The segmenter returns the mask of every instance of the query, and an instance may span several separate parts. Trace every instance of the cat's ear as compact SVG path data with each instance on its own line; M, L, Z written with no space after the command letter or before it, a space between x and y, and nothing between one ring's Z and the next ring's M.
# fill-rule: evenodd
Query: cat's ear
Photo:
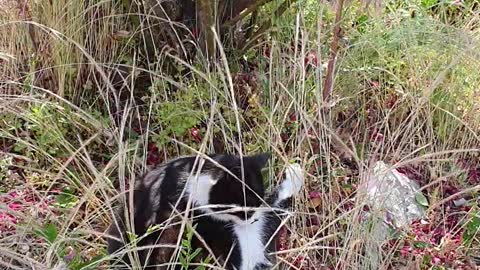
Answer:
M269 153L263 153L259 154L247 157L248 161L253 165L253 164L259 168L264 168L267 164L271 156L271 154Z

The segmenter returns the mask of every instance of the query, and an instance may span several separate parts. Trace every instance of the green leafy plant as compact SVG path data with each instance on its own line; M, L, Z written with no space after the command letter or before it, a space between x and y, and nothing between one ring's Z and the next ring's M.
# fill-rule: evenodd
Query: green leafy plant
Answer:
M39 236L48 242L50 245L54 243L58 235L58 231L57 227L53 224L51 223L47 223L41 228L34 231L34 233L38 236Z
M9 168L12 164L12 157L8 157L0 156L0 183L4 183L3 182L8 180L9 172ZM4 184L0 185L0 192L6 192L4 189Z
M155 103L154 126L158 126L159 130L154 137L154 140L157 145L165 145L170 142L170 139L174 137L179 138L185 137L189 132L189 130L199 125L205 117L204 107L206 106L209 98L209 94L207 86L204 85L200 86L192 84L185 89L179 89L174 92L168 100L164 100L160 95L155 98L159 101ZM159 85L155 84L151 89L153 97L159 90Z
M472 244L475 240L480 241L480 210L479 212L471 214L471 218L469 222L467 223L465 231L463 235L463 240L465 244Z
M192 226L188 225L184 237L181 242L181 249L180 253L179 260L181 264L181 269L189 269L190 264L200 255L201 255L202 249L198 248L194 250L192 246L192 241L194 233L196 226ZM210 264L209 263L212 258L208 257L201 261L201 265L198 266L194 269L198 270L202 270L206 269L206 264Z
M47 103L48 104L36 105L32 105L29 111L24 113L23 118L25 123L21 129L20 132L22 131L29 135L24 140L20 140L16 142L14 149L16 152L25 153L29 156L32 156L35 151L30 147L32 146L37 147L52 156L60 156L66 153L63 146L70 128L70 121L52 105Z
M56 196L56 201L55 205L60 207L63 208L71 208L75 206L77 204L78 200L78 199L75 194L74 190L73 190L70 188L65 188L61 193Z
M198 124L200 120L195 116L195 112L191 110L192 103L188 101L184 101L180 102L166 102L160 105L157 116L162 127L162 130L158 134L155 140L158 144L162 145L169 142L169 139L174 136L178 137L182 137L187 133L188 129Z

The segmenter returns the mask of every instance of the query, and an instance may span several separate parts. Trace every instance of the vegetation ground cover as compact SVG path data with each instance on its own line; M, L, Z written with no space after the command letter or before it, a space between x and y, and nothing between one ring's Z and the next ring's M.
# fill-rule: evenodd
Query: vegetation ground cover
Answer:
M0 264L7 269L51 269L62 262L72 269L106 269L106 230L118 198L149 168L178 155L218 152L242 153L273 152L266 185L280 182L283 165L295 158L301 161L306 173L306 191L295 201L292 213L278 239L277 266L298 269L475 269L479 259L480 105L479 4L475 1L410 0L406 1L239 1L251 3L237 16L220 17L216 31L194 26L209 23L208 8L197 7L202 13L192 16L185 4L180 12L173 3L162 7L168 17L156 12L157 6L140 5L137 1L0 1ZM378 213L372 213L358 195L358 187L367 179L372 165L379 159L392 165L420 185L426 201L421 200L428 215L405 229L393 228L386 239L379 238ZM186 267L199 252L189 246L193 228L187 226L178 263Z

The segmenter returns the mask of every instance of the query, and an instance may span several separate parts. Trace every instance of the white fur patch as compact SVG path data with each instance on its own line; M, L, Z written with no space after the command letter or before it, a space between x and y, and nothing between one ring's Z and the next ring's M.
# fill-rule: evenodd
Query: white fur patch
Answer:
M286 170L286 176L279 189L278 200L279 201L285 200L299 193L303 186L304 182L303 172L301 166L298 164L289 164Z
M243 220L237 216L226 213L216 213L215 207L209 208L209 204L210 192L212 188L218 181L208 174L202 174L197 177L193 176L188 177L186 184L186 189L187 195L192 196L192 201L198 208L203 206L202 211L206 214L215 219L228 222L230 221L239 224L245 224L251 222L252 218L248 221Z
M254 269L256 265L261 264L270 264L270 263L265 256L264 249L264 244L262 240L265 220L262 214L258 219L258 220L252 223L248 223L244 222L241 224L235 224L233 228L234 228L234 232L237 237L241 255L242 260L241 265L239 270L249 270Z
M224 213L217 213L213 210L209 209L205 209L205 211L204 212L214 219L221 221L230 222L232 222L236 224L242 224L247 222L243 220L236 216L230 214Z
M218 213L214 206L209 203L210 193L213 187L218 181L208 174L202 174L197 177L193 176L188 177L186 185L187 196L192 196L192 201L197 207L201 207L202 211L210 217L217 220L221 221L232 222L236 224L249 224L258 217L258 213L256 216L255 214L247 220L242 219L234 215L226 213Z
M192 200L196 205L201 206L206 206L209 202L210 192L212 187L217 183L217 180L212 178L212 176L208 174L200 174L202 175L188 177L186 184L186 190L188 195L192 196Z

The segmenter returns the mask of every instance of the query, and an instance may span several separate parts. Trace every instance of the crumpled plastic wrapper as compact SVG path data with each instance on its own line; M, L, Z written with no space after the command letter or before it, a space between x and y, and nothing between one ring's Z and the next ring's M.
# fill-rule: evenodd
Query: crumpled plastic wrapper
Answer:
M421 219L425 217L425 212L423 208L417 201L416 196L425 197L420 193L418 184L403 174L392 168L383 162L378 160L373 169L369 174L367 180L360 188L365 196L366 203L373 212L385 213L385 221L394 225L399 228L407 226L413 221L417 219Z

